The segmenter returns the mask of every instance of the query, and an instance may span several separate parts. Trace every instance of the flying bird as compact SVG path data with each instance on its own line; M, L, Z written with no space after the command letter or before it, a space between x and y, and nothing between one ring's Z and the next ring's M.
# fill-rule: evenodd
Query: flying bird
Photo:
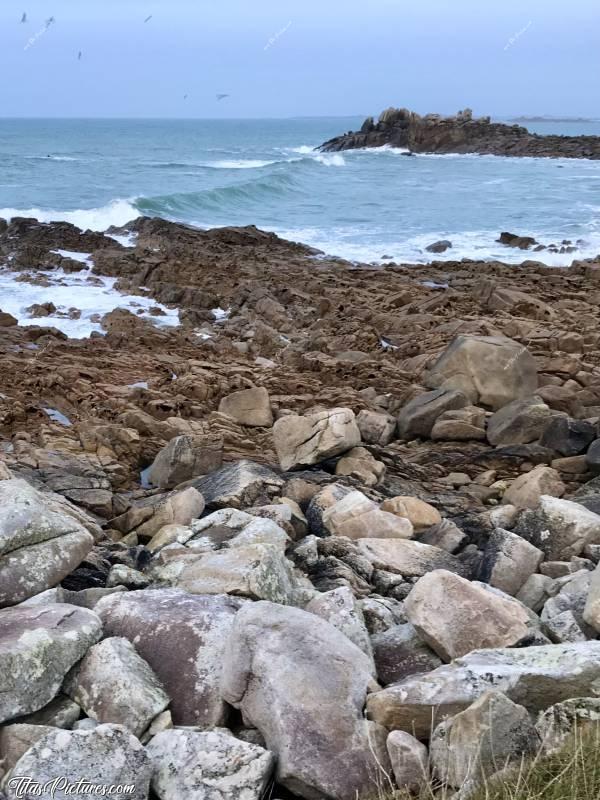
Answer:
M26 23L27 21L27 14L28 13L24 12L21 19L21 24Z
M50 27L51 25L55 23L55 18L52 16L46 20L45 25L46 29Z
M78 56L78 60L81 61L82 59L82 51L79 51Z
M149 15L144 21L144 23L147 23L152 19L153 15Z
M220 94L216 94L216 97L217 101L221 101L231 95L224 93L218 93Z
M187 100L188 96L188 94L185 94L183 98L185 100Z

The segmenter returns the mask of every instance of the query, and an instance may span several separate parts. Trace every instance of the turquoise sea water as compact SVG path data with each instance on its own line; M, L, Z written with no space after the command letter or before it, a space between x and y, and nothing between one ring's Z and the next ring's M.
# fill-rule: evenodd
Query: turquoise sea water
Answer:
M275 120L0 120L0 218L26 214L43 220L64 219L98 230L123 224L143 212L201 226L253 224L350 259L372 261L391 258L399 261L418 262L430 260L424 246L440 238L450 239L455 246L441 258L497 258L521 262L523 255L495 243L502 229L533 236L546 243L567 239L582 240L577 257L600 254L600 161L426 155L409 158L396 150L358 151L336 154L318 154L313 148L333 136L361 125L360 117ZM600 134L600 123L536 123L528 127L539 132ZM539 255L556 266L570 263L572 256Z

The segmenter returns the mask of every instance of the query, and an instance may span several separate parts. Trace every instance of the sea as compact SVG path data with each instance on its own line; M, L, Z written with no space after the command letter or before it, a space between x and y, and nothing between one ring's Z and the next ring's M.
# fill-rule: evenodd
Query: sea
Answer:
M78 226L100 231L125 224L142 213L203 227L251 224L353 261L425 263L433 258L424 248L438 239L449 239L454 247L435 259L496 259L521 263L524 254L497 243L501 230L531 236L548 245L567 239L579 243L577 254L535 253L535 258L555 267L566 266L573 260L600 254L600 161L460 155L420 155L408 158L402 150L389 148L321 154L315 148L329 138L361 126L362 117L246 120L82 120L0 119L0 217L29 216L43 221L68 220ZM600 134L600 122L536 122L526 126L539 133Z

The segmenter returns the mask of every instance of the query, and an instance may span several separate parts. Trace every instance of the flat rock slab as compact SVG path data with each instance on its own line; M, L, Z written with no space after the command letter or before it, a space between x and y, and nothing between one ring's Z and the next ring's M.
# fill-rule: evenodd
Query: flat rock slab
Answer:
M459 560L446 551L434 546L412 541L397 539L386 539L364 538L357 541L359 548L375 568L403 575L405 577L420 577L433 570L444 569L461 575L465 574L465 567Z
M270 502L270 498L280 490L284 482L282 478L269 468L248 460L241 460L193 481L192 485L201 493L205 500L207 508L214 509L231 507L239 509L248 507L260 502Z
M99 617L89 610L64 604L12 608L0 611L0 722L37 711L49 703L58 693L65 676L72 666L81 659L102 634L102 626Z
M519 649L497 649L476 651L426 675L410 677L368 697L368 717L391 729L404 730L420 738L429 737L434 724L465 709L486 691L493 689L504 692L512 701L526 707L529 711L536 712L567 699L594 695L600 682L600 640L583 643L539 646Z

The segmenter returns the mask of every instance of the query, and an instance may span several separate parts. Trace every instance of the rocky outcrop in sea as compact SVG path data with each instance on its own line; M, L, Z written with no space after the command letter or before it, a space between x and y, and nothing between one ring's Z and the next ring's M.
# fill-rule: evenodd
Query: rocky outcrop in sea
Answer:
M445 117L438 114L420 115L407 109L389 108L381 114L376 122L372 117L367 118L359 131L342 134L321 145L320 150L327 152L388 146L405 149L409 153L472 153L505 156L599 159L600 155L600 136L577 136L543 135L530 133L526 128L516 124L510 125L491 121L490 117L474 118L470 109L463 110L452 116Z
M251 227L204 231L144 217L109 235L78 231L73 225L18 219L0 227L0 254L21 286L115 278L120 289L157 302L155 314L119 308L103 316L90 338L70 340L59 328L61 307L43 318L0 315L0 791L15 799L27 778L43 786L59 778L62 796L89 797L75 784L134 787L121 796L173 800L218 797L224 800L363 800L419 788L427 779L459 791L533 752L557 750L574 727L600 720L600 259L553 270L531 260L516 269L497 262L435 262L426 266L349 264ZM180 326L162 326L159 303L179 312ZM506 245L533 248L531 237L505 234Z

